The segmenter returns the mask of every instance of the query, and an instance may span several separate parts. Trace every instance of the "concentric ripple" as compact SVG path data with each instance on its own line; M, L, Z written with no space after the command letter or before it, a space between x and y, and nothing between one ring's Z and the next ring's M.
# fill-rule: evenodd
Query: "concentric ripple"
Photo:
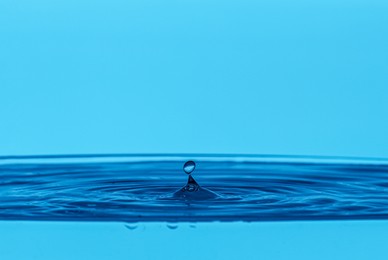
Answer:
M137 155L83 156L10 157L0 157L0 220L65 220L88 221L123 221L127 222L148 221L167 221L171 222L186 221L257 221L347 219L388 219L388 160L377 160L333 158L247 156L232 156L178 155L161 156ZM181 168L187 160L195 161L196 167L193 176L203 190L210 193L194 193L189 196L179 196L179 192L185 185L188 177Z

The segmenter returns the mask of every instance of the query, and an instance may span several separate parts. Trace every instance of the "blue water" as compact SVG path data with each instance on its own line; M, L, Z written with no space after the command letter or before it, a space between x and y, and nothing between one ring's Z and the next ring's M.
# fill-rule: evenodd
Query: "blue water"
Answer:
M0 220L92 221L145 222L160 221L175 222L252 221L321 220L388 219L388 161L380 159L356 159L352 158L308 157L237 156L229 155L220 156L190 155L150 156L143 155L85 156L13 157L3 157L0 161L0 200ZM183 170L183 165L189 159L195 160L196 168L189 177Z
M168 155L130 155L98 156L87 156L4 157L0 158L0 259L52 259L61 260L74 259L211 259L344 259L387 259L388 209L387 191L388 175L387 160L371 159L315 157ZM186 160L194 160L197 165L189 177L182 168ZM199 186L188 191L185 185L191 176Z

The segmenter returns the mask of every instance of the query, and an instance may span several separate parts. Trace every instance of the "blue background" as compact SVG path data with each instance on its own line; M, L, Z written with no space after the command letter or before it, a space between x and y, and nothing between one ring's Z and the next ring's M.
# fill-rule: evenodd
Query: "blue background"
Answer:
M122 0L100 1L77 0L55 1L0 0L0 155L25 154L110 153L250 153L366 156L387 157L388 153L388 25L388 2L380 0L298 1L277 0L273 1L219 1L215 0L161 1L126 1Z
M342 221L332 222L320 221L320 222L242 223L238 222L225 224L215 223L201 223L191 227L187 224L180 224L177 229L171 230L163 223L139 224L137 228L133 230L126 229L124 224L116 224L52 222L13 222L5 223L0 221L0 255L1 259L14 260L64 260L75 259L116 260L145 259L150 260L161 259L165 260L174 259L196 260L194 259L218 260L260 259L269 260L342 260L346 259L357 260L384 260L388 259L388 253L386 249L388 225L387 221L377 221L373 222L357 221L346 222Z

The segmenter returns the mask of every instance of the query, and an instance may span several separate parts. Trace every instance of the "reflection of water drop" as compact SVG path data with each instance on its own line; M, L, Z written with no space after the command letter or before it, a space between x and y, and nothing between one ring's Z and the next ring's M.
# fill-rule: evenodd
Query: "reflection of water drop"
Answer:
M184 170L186 174L191 174L194 170L196 166L195 162L193 161L188 161L184 164L183 169Z
M126 228L130 230L133 230L137 228L139 226L135 224L133 225L128 224L124 226L126 227Z
M178 228L178 225L176 224L168 223L167 226L168 228L173 230Z

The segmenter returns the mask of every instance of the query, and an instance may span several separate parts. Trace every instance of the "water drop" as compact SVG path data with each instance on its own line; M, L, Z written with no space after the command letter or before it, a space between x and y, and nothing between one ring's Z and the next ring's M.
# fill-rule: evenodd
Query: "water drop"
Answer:
M196 181L192 176L191 174L194 170L196 166L195 162L193 161L188 161L184 164L183 169L188 176L189 174L188 179L186 185L179 190L175 192L173 196L176 198L182 198L186 200L194 200L209 199L213 199L219 197L217 194L205 188L202 188Z
M186 174L191 174L194 170L196 166L195 162L193 161L188 161L184 164L183 169L184 170Z

